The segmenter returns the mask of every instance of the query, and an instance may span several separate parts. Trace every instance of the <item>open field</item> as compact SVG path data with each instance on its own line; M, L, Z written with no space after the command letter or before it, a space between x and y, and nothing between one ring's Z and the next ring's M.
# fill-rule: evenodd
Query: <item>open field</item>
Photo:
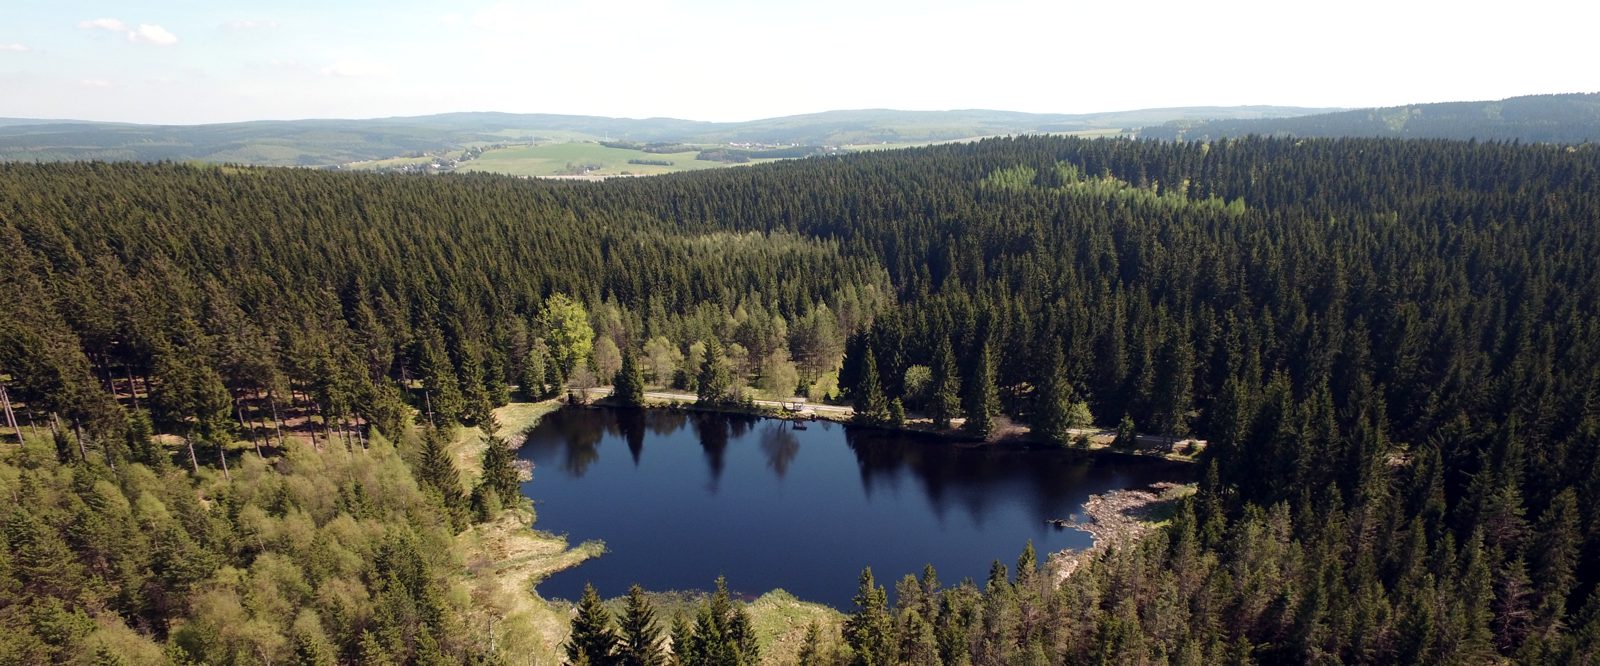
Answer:
M733 166L735 164L695 159L699 150L671 153L651 153L640 150L608 147L595 142L572 142L509 147L490 150L475 159L460 165L458 171L501 173L510 175L544 177L571 175L609 176L630 175L650 175ZM672 165L630 164L628 160L665 161ZM775 160L752 160L750 164ZM582 169L586 164L597 168Z

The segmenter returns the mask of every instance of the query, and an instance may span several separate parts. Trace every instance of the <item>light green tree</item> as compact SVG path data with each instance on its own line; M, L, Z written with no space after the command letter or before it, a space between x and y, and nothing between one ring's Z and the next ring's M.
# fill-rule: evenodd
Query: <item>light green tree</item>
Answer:
M541 321L546 333L546 342L550 348L551 356L558 366L563 377L570 376L574 369L589 359L594 347L594 333L589 324L587 313L582 304L559 292L547 299Z

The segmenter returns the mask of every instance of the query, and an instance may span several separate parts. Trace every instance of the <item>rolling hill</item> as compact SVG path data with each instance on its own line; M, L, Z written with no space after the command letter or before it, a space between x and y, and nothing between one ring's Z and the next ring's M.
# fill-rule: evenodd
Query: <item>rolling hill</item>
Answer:
M927 142L1003 134L1046 133L1118 130L1174 121L1195 121L1211 118L1277 118L1324 112L1328 109L1260 106L1193 107L1084 114L1035 114L986 110L932 111L861 110L839 111L738 122L717 123L666 118L633 119L566 115L477 112L356 120L327 119L247 122L200 125L149 125L52 120L0 119L0 161L187 161L224 162L279 166L326 166L458 150L474 146L611 139L708 144L736 143L822 145Z
M1600 140L1600 93L1518 96L1496 101L1451 102L1344 111L1293 117L1242 119L1174 120L1138 131L1142 138L1203 140L1252 135L1319 137L1374 137L1466 139L1559 143L1580 143Z

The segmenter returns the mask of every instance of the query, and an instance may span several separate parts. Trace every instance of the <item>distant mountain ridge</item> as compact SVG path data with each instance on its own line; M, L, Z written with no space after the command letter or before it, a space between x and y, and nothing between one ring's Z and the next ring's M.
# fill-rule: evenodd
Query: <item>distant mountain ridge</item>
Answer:
M460 149L476 145L553 140L619 139L654 142L832 145L939 141L990 135L1118 130L1174 121L1213 118L1275 118L1325 112L1330 109L1269 106L1187 107L1081 114L1039 114L990 110L904 111L881 109L837 111L736 122L711 122L664 118L635 119L569 115L474 112L354 120L324 119L243 122L200 125L147 125L65 120L0 119L0 161L116 160L229 162L281 166L325 166Z
M1600 93L1572 93L1513 97L1501 100L1436 103L1344 111L1286 118L1175 120L1140 130L1137 135L1144 138L1205 140L1250 135L1318 137L1377 137L1467 139L1559 143L1579 143L1600 141Z

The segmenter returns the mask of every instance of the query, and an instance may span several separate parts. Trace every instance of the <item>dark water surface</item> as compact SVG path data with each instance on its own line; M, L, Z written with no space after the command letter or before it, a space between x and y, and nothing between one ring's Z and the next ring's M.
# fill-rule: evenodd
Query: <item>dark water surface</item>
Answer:
M780 587L803 599L848 609L861 567L871 565L880 583L892 588L894 580L931 562L946 585L969 577L981 583L995 558L1012 565L1029 538L1041 553L1091 544L1086 533L1046 525L1045 519L1073 517L1090 494L1165 480L1186 480L1193 472L1185 465L1152 460L1078 456L1064 451L962 446L817 421L798 431L785 421L700 413L570 408L548 415L532 430L518 455L535 463L534 477L522 489L537 504L537 529L567 534L573 543L596 538L606 542L606 554L541 582L537 591L549 598L576 599L588 580L606 597L621 595L635 581L650 590L708 589L719 574L727 577L731 590L751 595Z

